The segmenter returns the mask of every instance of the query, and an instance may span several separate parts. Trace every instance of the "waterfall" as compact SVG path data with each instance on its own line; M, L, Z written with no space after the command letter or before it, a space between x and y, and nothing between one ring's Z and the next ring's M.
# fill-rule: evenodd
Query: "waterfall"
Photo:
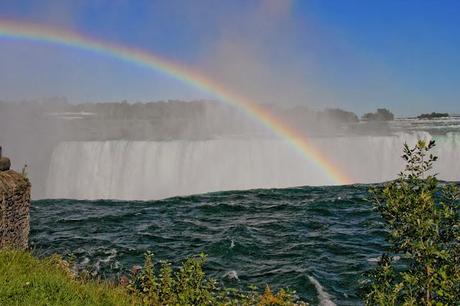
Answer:
M51 198L148 200L175 196L216 191L261 188L277 188L307 185L329 185L335 182L314 162L306 158L298 152L285 140L269 139L215 139L198 141L100 141L62 142L55 149L52 156L46 185L46 197ZM403 143L406 142L412 145L420 138L431 139L432 135L422 132L410 134L403 133L392 136L365 136L327 137L312 139L312 143L356 183L380 182L393 179L402 168L404 164L400 157ZM460 133L434 137L438 144L435 152L440 158L435 170L441 174L440 178L448 180L460 180Z

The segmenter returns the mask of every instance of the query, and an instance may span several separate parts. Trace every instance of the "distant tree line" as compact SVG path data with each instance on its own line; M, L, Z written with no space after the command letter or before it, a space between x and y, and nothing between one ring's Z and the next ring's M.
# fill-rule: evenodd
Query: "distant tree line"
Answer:
M390 121L394 120L394 114L392 113L387 109L383 108L379 108L375 113L367 113L362 116L362 120L365 121Z
M431 112L433 113L428 113L419 115L417 118L420 119L434 119L438 118L449 117L449 114L447 113L443 113Z
M173 100L142 103L128 103L128 101L95 103L70 104L64 99L59 98L41 101L17 102L13 103L0 101L0 120L4 116L11 118L15 117L30 120L42 120L48 123L58 121L61 126L60 131L70 130L70 133L60 133L64 135L78 135L77 139L81 140L116 139L208 139L216 136L233 135L259 135L265 131L250 118L243 116L237 109L225 104L207 100L185 101ZM337 108L329 108L322 110L314 110L305 105L294 106L278 105L265 105L275 116L287 122L296 129L309 135L328 135L343 134L357 130L354 126L360 119L355 113ZM361 120L366 121L386 121L393 120L394 116L389 110L382 108L373 113L364 114Z

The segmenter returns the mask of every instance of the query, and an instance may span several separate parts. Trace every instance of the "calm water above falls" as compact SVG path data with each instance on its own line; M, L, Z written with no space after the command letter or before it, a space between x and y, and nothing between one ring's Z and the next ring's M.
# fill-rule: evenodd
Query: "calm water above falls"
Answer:
M336 305L359 305L357 291L363 273L384 250L384 233L379 216L366 201L368 186L347 186L343 187L309 187L282 189L224 192L147 202L111 201L43 200L33 202L31 214L31 239L33 248L40 254L58 253L75 255L77 264L108 277L116 275L136 264L141 264L145 250L153 250L157 259L166 259L177 262L187 256L204 252L208 254L209 260L206 267L213 276L230 286L240 286L253 283L293 288L305 299L315 304L319 303L317 287L321 285ZM229 278L235 271L239 280Z

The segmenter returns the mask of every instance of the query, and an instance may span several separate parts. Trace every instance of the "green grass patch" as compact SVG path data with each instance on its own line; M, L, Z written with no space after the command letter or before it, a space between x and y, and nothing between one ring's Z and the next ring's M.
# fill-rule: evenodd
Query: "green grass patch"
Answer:
M125 288L110 283L93 280L84 281L75 277L72 273L67 262L63 261L59 256L53 256L43 259L38 259L34 257L28 252L13 250L0 250L0 305L132 305L137 304L136 296L129 294Z

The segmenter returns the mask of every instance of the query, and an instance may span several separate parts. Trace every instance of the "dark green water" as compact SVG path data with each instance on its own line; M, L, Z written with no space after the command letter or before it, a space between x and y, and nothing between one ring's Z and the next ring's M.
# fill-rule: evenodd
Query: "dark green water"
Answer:
M379 216L366 201L368 186L347 186L343 187L308 187L284 189L225 192L148 202L108 201L45 200L33 202L31 214L31 242L37 253L43 255L55 252L63 254L75 254L78 267L84 267L104 277L112 277L127 270L134 264L142 264L145 250L152 250L158 259L165 259L177 262L187 256L205 252L209 257L207 271L225 284L232 286L242 286L253 283L261 285L270 284L276 287L289 287L295 289L300 296L314 304L327 301L327 296L338 305L356 305L360 303L357 291L363 278L361 273L374 264L375 259L385 250L384 233ZM318 291L311 277L317 280L327 294L319 298ZM231 279L232 271L236 272L238 279Z

